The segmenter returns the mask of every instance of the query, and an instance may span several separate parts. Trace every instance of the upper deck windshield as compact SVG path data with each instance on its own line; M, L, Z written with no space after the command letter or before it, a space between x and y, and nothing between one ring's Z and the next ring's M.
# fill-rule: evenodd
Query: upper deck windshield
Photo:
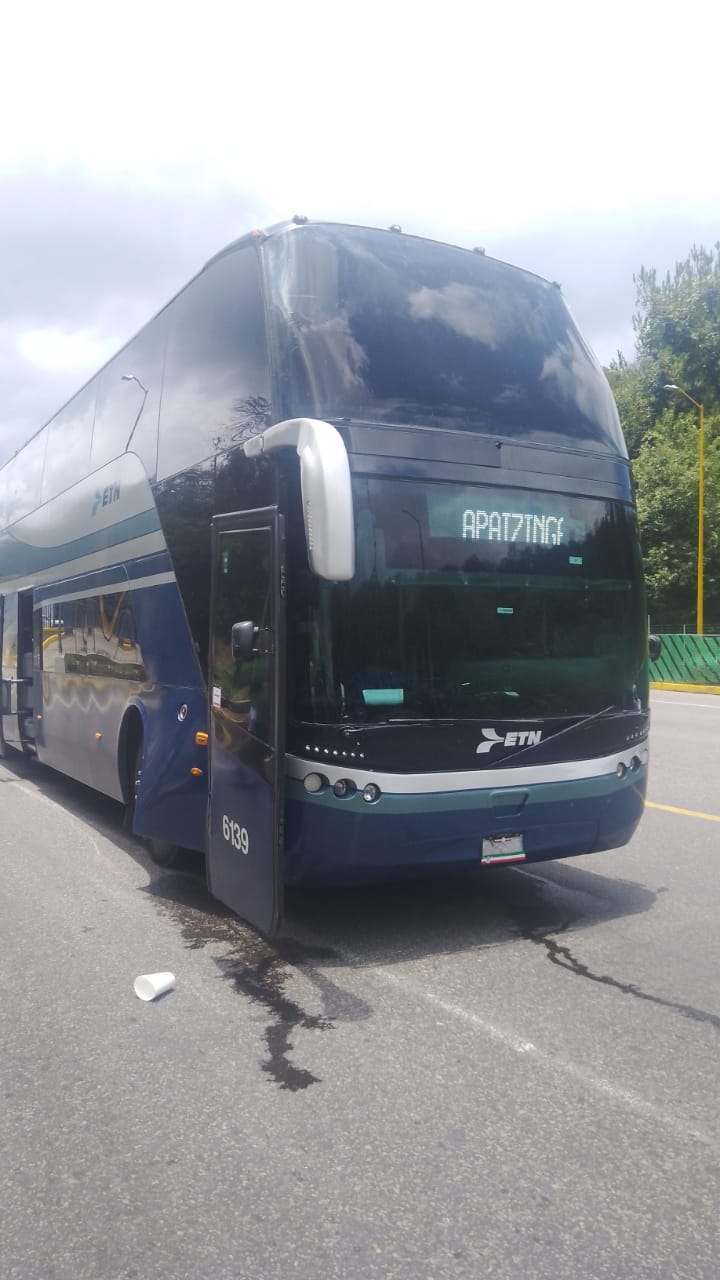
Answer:
M625 456L625 447L614 403L602 370L580 336L558 288L526 272L472 252L400 234L353 227L310 225L270 237L263 248L270 290L270 327L282 417L306 416L417 425L476 432Z
M410 720L591 716L610 708L634 711L647 708L644 600L632 509L620 503L563 495L443 483L356 477L354 484L358 568L351 583L332 585L308 574L293 654L294 717L303 723L365 725Z

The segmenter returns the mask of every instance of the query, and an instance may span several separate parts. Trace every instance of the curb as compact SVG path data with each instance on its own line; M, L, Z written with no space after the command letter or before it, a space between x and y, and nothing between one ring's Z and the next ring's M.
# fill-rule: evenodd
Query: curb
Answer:
M650 681L650 688L659 690L720 695L720 686L716 685L711 685L691 684L672 682L662 682Z

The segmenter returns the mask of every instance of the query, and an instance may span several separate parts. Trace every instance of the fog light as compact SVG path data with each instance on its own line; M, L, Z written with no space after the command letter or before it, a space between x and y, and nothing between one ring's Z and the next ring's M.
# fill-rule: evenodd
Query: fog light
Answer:
M616 770L617 776L622 779L627 772L627 766L622 761L617 764Z
M375 783L367 783L363 789L362 794L362 799L368 803L375 803L379 800L381 793L380 789Z
M349 779L339 779L333 786L333 792L336 797L340 798L344 798L355 793L357 789L355 783Z
M306 791L310 793L316 793L323 789L327 784L327 779L322 775L314 772L307 774L303 780L303 785Z
M630 762L630 767L631 771L635 772L639 770L641 762L639 757L637 755L633 755Z

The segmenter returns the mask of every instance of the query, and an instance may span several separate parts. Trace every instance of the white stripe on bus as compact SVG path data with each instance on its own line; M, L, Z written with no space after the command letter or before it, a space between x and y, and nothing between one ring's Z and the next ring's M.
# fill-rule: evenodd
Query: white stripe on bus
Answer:
M499 789L515 790L541 783L563 783L606 777L615 774L619 763L627 765L632 756L638 755L646 766L648 757L646 742L606 757L519 767L431 773L406 774L371 771L354 763L338 763L322 755L309 759L286 754L286 773L289 778L300 781L309 773L322 773L331 784L343 778L352 779L360 791L369 782L375 783L384 793L398 796Z
M102 569L113 568L167 550L165 540L161 530L140 538L110 546L94 553L0 582L0 594L6 595L33 587L41 587L94 572Z

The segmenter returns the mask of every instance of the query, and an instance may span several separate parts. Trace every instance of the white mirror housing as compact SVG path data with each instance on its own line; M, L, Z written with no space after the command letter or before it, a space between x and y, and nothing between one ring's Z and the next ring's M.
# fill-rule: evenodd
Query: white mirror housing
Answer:
M353 506L349 461L343 440L336 428L324 421L305 418L298 418L275 424L244 443L244 451L247 457L258 456L280 447L294 446L300 459L302 504L309 563L313 572L329 581L347 581L354 576L355 558Z

